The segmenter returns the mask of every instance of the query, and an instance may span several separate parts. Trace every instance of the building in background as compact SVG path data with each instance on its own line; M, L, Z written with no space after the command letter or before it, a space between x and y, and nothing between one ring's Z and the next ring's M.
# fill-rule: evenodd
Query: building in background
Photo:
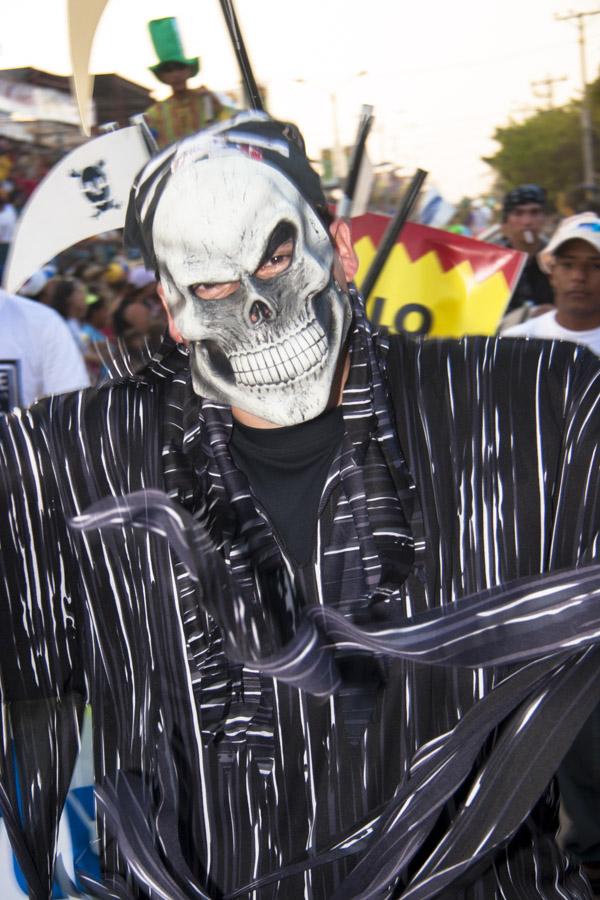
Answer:
M69 77L46 72L30 67L12 69L0 69L0 136L9 141L62 152L83 141L79 126L79 117L76 104L71 96ZM115 74L111 73L95 75L93 94L94 114L93 119L96 128L108 122L116 122L121 126L126 126L131 116L141 113L150 104L150 90Z
M6 191L18 210L22 207L33 190L49 169L66 153L86 140L81 131L78 110L70 91L70 78L28 67L12 69L0 69L0 190ZM150 90L115 74L98 74L94 79L92 120L95 132L103 123L116 122L121 126L127 126L131 117L144 111L150 101Z

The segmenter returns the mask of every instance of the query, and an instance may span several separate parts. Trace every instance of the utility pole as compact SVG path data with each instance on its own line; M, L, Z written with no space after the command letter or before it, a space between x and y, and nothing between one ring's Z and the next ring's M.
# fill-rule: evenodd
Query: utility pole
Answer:
M347 168L345 156L340 137L339 123L338 118L338 90L329 91L329 96L331 107L332 133L333 143L332 152L333 174L337 179L342 180L345 176ZM292 79L295 84L302 84L317 89L322 92L322 86L316 83L300 77ZM350 79L355 79L368 75L367 70L362 70L352 75ZM344 88L348 82L344 85L339 85Z
M546 76L546 78L530 82L535 96L546 101L546 108L551 110L554 106L554 85L558 83L566 81L568 77L564 76L554 77Z
M587 79L585 45L585 17L600 14L600 9L592 11L571 12L565 15L555 15L555 20L562 21L576 19L579 33L580 59L583 91L581 109L582 151L585 187L595 188L595 175L593 155L593 143L591 117L587 84Z

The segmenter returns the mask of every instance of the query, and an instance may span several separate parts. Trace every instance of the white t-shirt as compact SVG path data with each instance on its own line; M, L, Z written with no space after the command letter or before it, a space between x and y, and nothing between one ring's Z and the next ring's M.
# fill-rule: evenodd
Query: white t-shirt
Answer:
M556 311L552 310L544 314L530 318L525 322L509 328L502 333L502 337L525 337L564 340L586 345L598 355L600 355L600 327L591 330L579 331L567 329L560 325L556 320Z
M27 406L36 399L50 394L61 393L89 386L89 377L82 357L67 325L55 311L37 302L10 294L0 288L0 411L5 412L16 406Z

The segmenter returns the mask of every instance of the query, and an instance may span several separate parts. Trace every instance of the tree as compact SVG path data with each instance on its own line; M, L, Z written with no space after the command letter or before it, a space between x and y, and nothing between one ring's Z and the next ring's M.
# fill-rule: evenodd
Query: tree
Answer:
M483 160L498 172L500 187L504 190L523 183L539 183L547 190L550 204L555 205L580 187L583 181L583 169L581 145L580 104L574 100L564 106L537 112L521 123L512 123L495 131L494 138L501 146L494 156ZM596 171L600 165L598 137L600 133L600 78L589 86L594 136Z

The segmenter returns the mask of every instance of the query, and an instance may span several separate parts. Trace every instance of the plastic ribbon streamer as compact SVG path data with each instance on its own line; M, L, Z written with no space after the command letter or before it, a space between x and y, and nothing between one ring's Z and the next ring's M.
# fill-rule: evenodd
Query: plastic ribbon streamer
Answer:
M573 655L579 648L600 643L600 564L523 579L409 618L361 628L332 608L311 607L295 638L276 655L262 660L244 638L265 629L266 607L243 609L235 595L224 561L203 528L159 491L143 491L123 498L102 500L71 524L80 531L128 526L152 531L168 541L199 586L200 601L218 623L241 662L317 696L335 692L341 682L334 663L336 650L352 649L440 666L492 667L529 661L528 665L503 680L458 722L454 729L420 751L412 761L407 780L377 817L304 865L312 868L367 845L360 861L335 894L335 899L380 897L403 872L428 835L441 808L466 779L485 740L495 728L502 726L500 737L447 836L429 862L401 895L412 900L432 897L515 832L570 744L571 739L600 699L597 675L600 651L595 645ZM248 884L231 896L242 896L303 869L300 863ZM103 791L102 806L115 810L116 795L111 804ZM125 835L129 828L117 821L118 833ZM128 840L129 857L140 858ZM126 822L144 819L128 813ZM373 607L387 601L373 597Z

